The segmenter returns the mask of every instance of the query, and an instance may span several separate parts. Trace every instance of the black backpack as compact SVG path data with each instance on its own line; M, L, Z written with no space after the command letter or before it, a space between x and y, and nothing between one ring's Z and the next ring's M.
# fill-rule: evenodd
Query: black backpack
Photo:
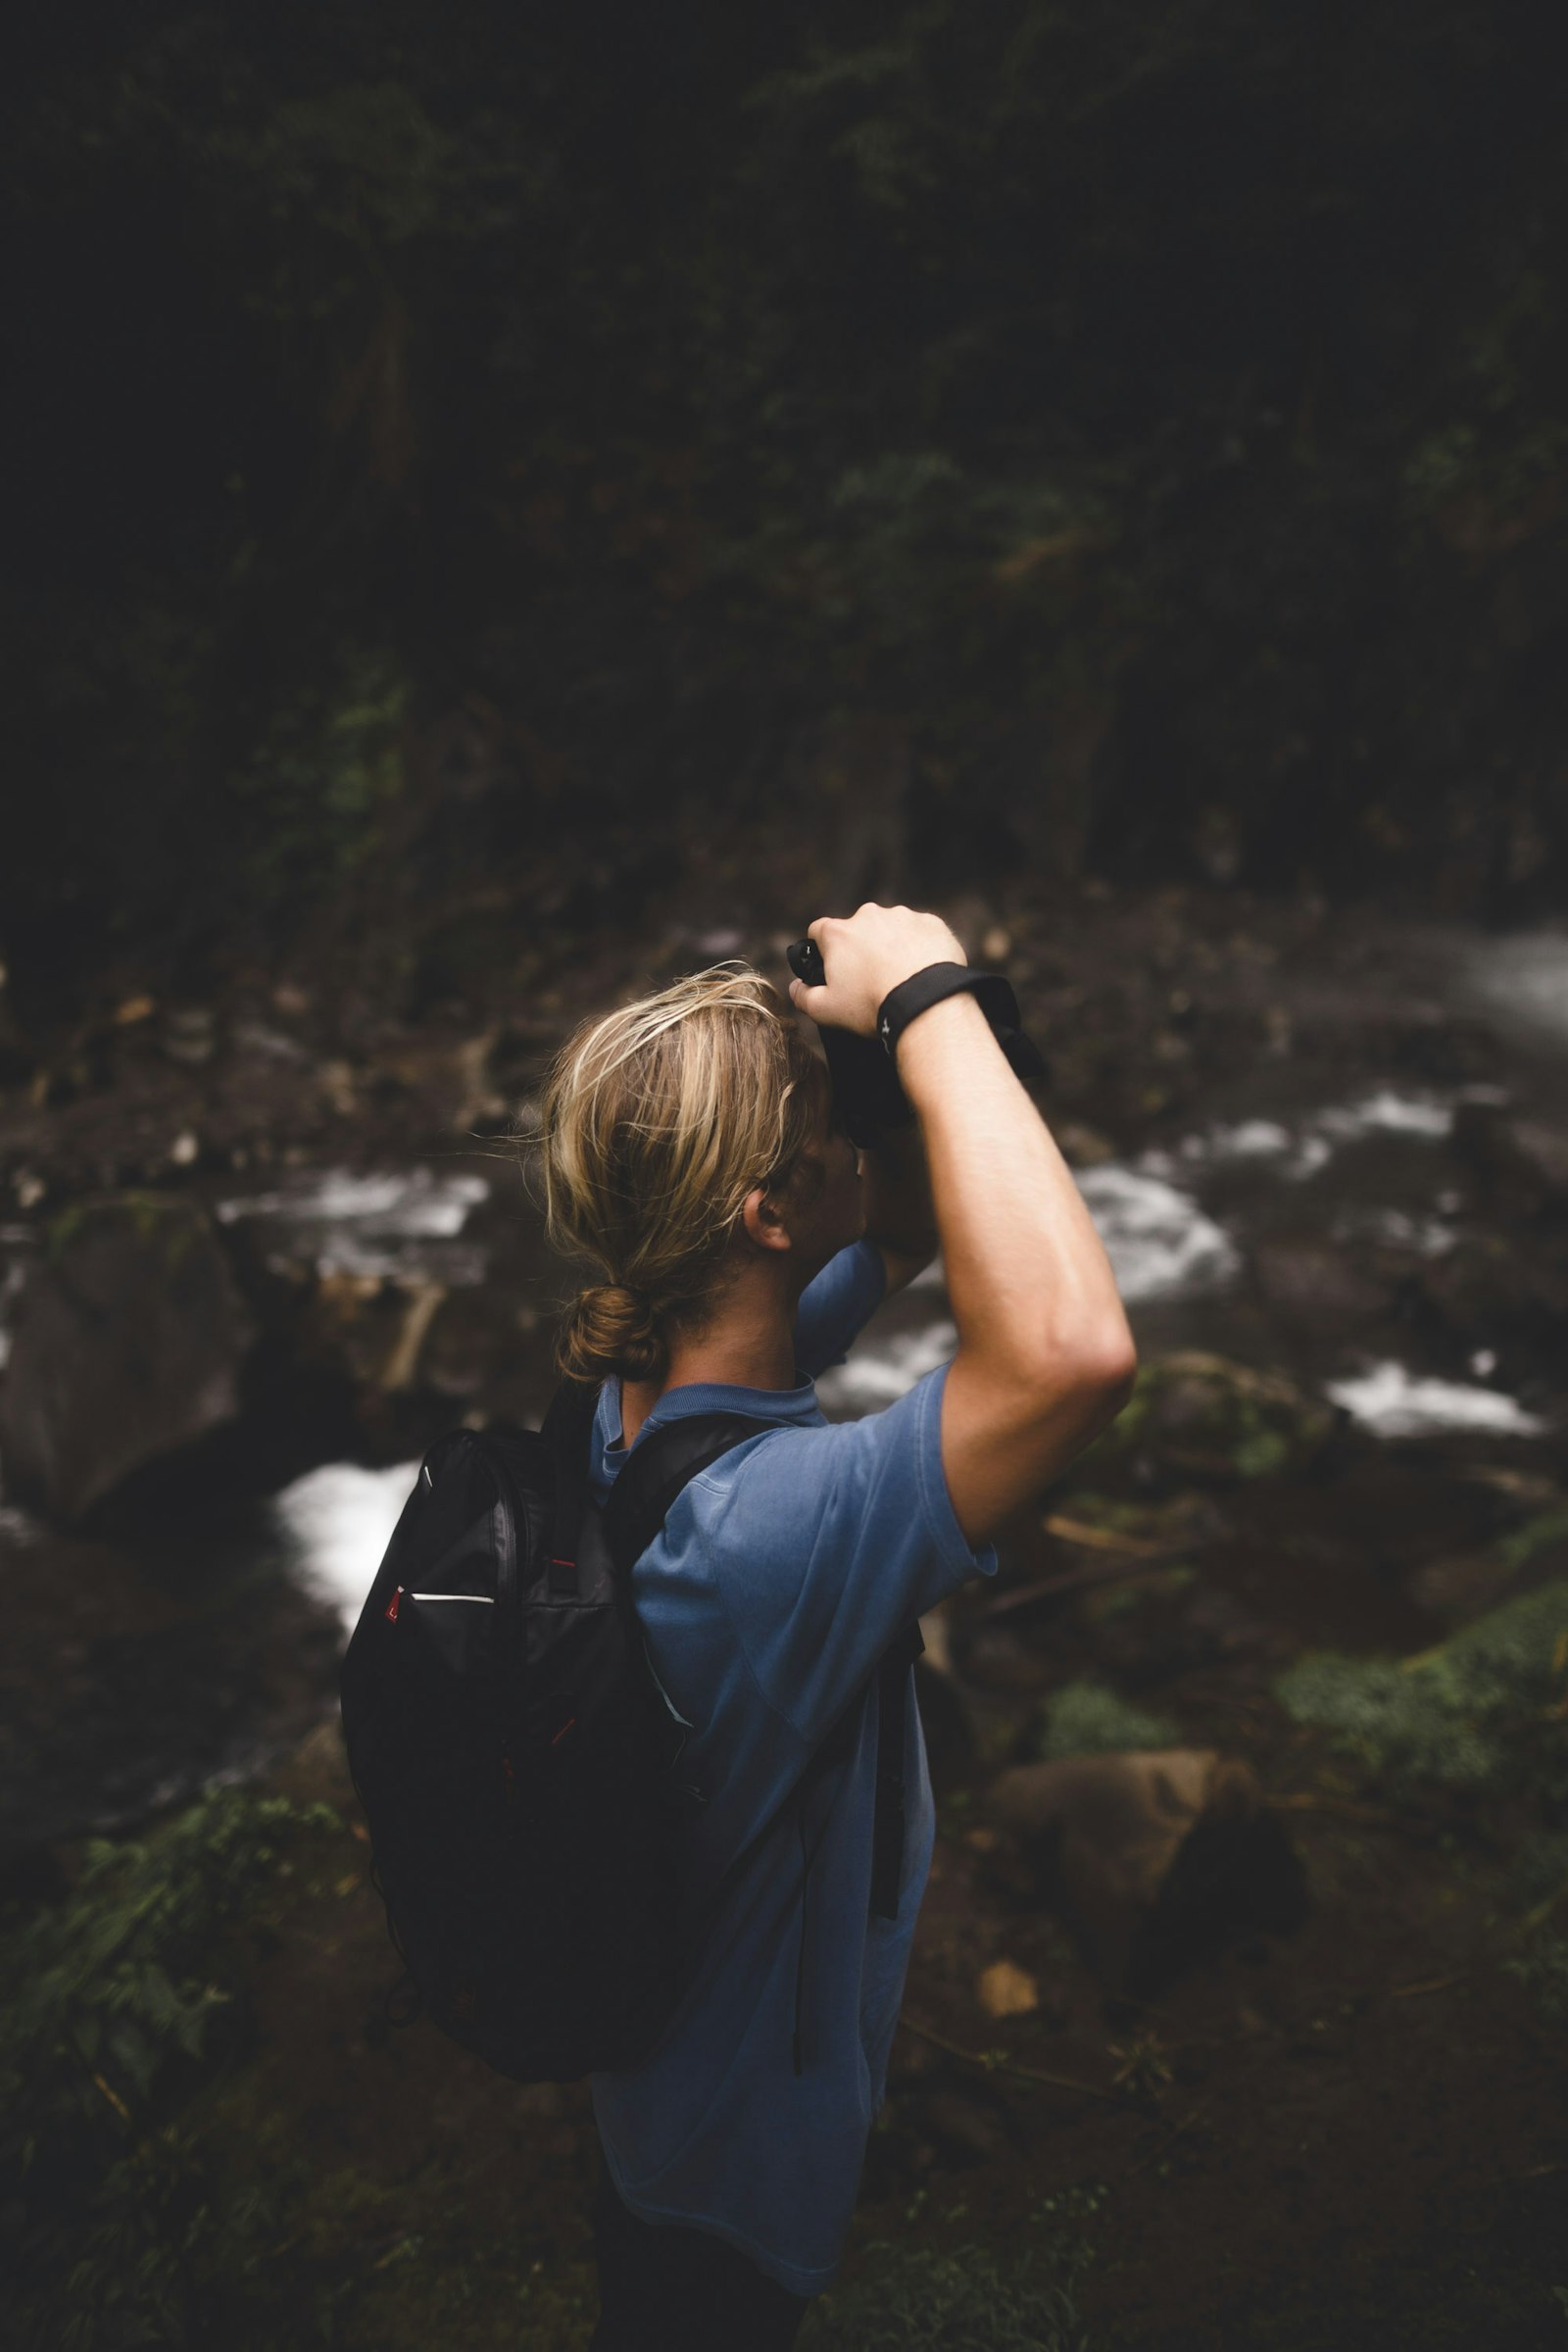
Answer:
M373 1873L394 1941L424 2012L455 2039L517 2082L564 2082L637 2065L656 2045L692 1978L709 1921L773 1824L769 1820L731 1864L709 1908L695 1917L681 1899L677 1857L684 1824L709 1797L682 1760L687 1732L656 1679L631 1599L631 1573L686 1481L742 1440L779 1424L721 1411L658 1426L633 1448L602 1511L590 1492L588 1455L597 1390L564 1383L537 1432L510 1425L450 1431L428 1450L341 1663L340 1693L349 1767L371 1833ZM884 1654L871 1910L892 1915L902 1878L904 1706L910 1661L924 1645L915 1623ZM853 1737L865 1684L816 1750L794 1793L801 1803ZM801 2069L799 1961L793 2063Z

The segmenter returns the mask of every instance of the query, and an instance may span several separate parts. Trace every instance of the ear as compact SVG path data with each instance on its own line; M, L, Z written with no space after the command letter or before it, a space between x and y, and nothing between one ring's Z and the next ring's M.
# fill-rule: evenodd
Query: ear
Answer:
M783 1250L792 1247L785 1209L777 1193L769 1193L765 1187L757 1186L748 1194L743 1205L741 1222L748 1237L759 1247L770 1250Z

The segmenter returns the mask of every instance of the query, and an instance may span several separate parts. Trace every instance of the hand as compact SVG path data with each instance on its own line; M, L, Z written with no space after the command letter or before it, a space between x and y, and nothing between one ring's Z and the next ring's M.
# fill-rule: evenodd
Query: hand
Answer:
M967 965L966 953L943 918L900 905L889 907L866 902L850 918L819 917L808 926L807 936L816 943L823 957L824 985L812 989L797 978L788 983L791 1002L821 1026L844 1028L858 1036L874 1039L879 1008L886 994L915 973L938 961Z

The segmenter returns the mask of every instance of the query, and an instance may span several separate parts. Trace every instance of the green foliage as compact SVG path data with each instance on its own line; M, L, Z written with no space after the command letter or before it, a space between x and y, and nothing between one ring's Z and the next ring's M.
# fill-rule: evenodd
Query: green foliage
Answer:
M1502 1968L1522 1981L1535 1999L1543 2017L1551 2025L1568 2025L1568 1937L1543 1933L1523 1954L1503 1961Z
M1086 1678L1065 1685L1043 1703L1035 1751L1041 1760L1141 1749L1161 1749L1180 1743L1180 1726L1137 1707L1106 1686Z
M1156 1596L1182 1592L1195 1581L1199 1572L1193 1565L1174 1563L1156 1572L1107 1586L1094 1594L1093 1616L1096 1624L1135 1611Z
M1503 1906L1514 1914L1522 1914L1523 1947L1501 1962L1504 1971L1518 1978L1532 1994L1544 2021L1553 2026L1568 2025L1568 1941L1555 1926L1568 1899L1568 1829L1539 1829L1526 1834L1513 1856L1503 1887Z
M404 790L403 730L410 700L409 682L386 652L348 649L332 687L303 694L278 712L234 782L237 810L248 840L250 888L262 899L274 904L292 890L308 895L349 875L380 847L384 825Z
M1535 1516L1494 1545L1497 1556L1511 1574L1517 1574L1541 1548L1568 1538L1568 1510L1553 1510Z
M813 2300L798 2337L802 2352L1087 2352L1089 2339L1073 2298L1078 2276L1092 2258L1086 2245L1063 2238L1031 2248L1023 2257L1003 2259L982 2246L964 2246L949 2252L875 2242L855 2280Z
M215 2309L257 2289L281 2169L231 2194L184 2119L190 2101L242 2040L246 1928L270 1876L290 1868L283 1849L305 1833L342 1826L328 1809L220 1790L140 1842L94 1842L79 1880L65 1902L7 1922L0 1950L9 1996L0 2030L0 2172L6 2182L1 2239L23 2343L50 2352L111 2352L147 2343L195 2346L210 2341Z
M1504 1899L1511 1909L1527 1912L1560 1894L1568 1886L1568 1830L1536 1829L1525 1836L1513 1855L1506 1880Z
M1412 1793L1424 1784L1477 1795L1527 1785L1549 1802L1568 1802L1568 1745L1562 1731L1563 1653L1568 1627L1568 1581L1559 1580L1520 1596L1462 1629L1434 1650L1400 1661L1319 1652L1301 1658L1275 1680L1274 1693L1298 1720L1323 1727L1338 1749L1355 1758L1370 1779L1395 1794Z
M350 906L361 845L378 839L393 679L433 729L474 713L488 746L468 779L493 805L460 846L468 876L494 880L498 839L522 883L539 828L565 830L590 787L601 816L632 819L684 777L720 815L756 789L755 744L778 746L775 785L827 710L881 713L906 728L927 870L992 835L1130 869L1210 867L1212 816L1249 882L1447 883L1456 900L1547 889L1568 854L1561 771L1540 749L1562 725L1568 311L1554 260L1566 222L1545 59L1481 0L1443 0L1412 39L1406 0L1374 0L1330 43L1308 12L1244 11L1227 0L1005 0L988 12L925 0L870 22L817 5L772 15L762 41L676 8L617 27L614 73L588 19L475 0L457 34L428 8L323 4L275 28L260 17L155 0L106 44L66 44L40 21L18 74L1 206L35 273L15 309L17 392L36 418L0 639L0 699L19 759L0 890L0 942L21 985L103 951L286 929L310 885ZM340 660L387 663L367 697L335 686ZM1246 1475L1278 1457L1262 1431Z

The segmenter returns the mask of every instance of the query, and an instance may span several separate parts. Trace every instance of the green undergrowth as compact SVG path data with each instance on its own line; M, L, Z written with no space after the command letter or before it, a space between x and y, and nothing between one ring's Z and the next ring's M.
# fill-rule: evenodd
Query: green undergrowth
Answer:
M1166 1719L1141 1709L1104 1685L1083 1677L1062 1687L1041 1704L1034 1751L1042 1761L1137 1749L1159 1749L1180 1743L1180 1727Z
M1504 1604L1463 1628L1433 1649L1402 1660L1352 1657L1327 1650L1304 1655L1273 1682L1274 1694L1295 1718L1325 1730L1337 1750L1353 1758L1369 1781L1394 1797L1415 1795L1425 1786L1481 1797L1522 1789L1555 1810L1568 1804L1568 1737L1561 1703L1568 1689L1568 1580L1558 1580Z
M0 2259L8 2278L12 2342L46 2352L120 2352L132 2346L269 2342L256 2324L282 2326L274 2296L286 2278L273 2259L284 2202L302 2187L304 2156L242 2149L243 2178L230 2180L225 2152L191 2124L205 2094L243 2054L249 2034L245 1988L268 1929L268 1897L307 1840L342 1826L327 1807L222 1790L138 1841L93 1843L78 1881L65 1901L0 1922L0 1955L8 1995L0 2031ZM295 2341L312 2341L307 2319L295 2308L287 2320Z
M1514 1852L1500 1891L1503 1909L1515 1924L1516 1948L1500 1963L1506 1972L1522 1982L1547 2026L1568 2029L1568 1936L1562 1932L1568 1924L1568 1829L1536 1829L1525 1836Z
M1504 1969L1521 1980L1546 2023L1559 2028L1568 2028L1568 1936L1540 1932L1525 1950L1501 1963Z
M1568 1509L1554 1509L1537 1515L1499 1541L1495 1547L1497 1555L1512 1573L1524 1568L1537 1552L1551 1544L1568 1540Z
M1527 1914L1564 1897L1564 1890L1568 1888L1568 1829L1537 1829L1524 1836L1510 1860L1502 1891L1504 1901L1510 1910Z
M811 2304L798 2338L800 2352L1089 2352L1089 2338L1075 2300L1077 2284L1096 2257L1085 2229L1103 2203L1104 2188L1079 2185L1050 2198L1030 2216L1031 2245L1021 2257L1001 2256L986 2246L910 2247L876 2238L867 2245L854 2276Z

